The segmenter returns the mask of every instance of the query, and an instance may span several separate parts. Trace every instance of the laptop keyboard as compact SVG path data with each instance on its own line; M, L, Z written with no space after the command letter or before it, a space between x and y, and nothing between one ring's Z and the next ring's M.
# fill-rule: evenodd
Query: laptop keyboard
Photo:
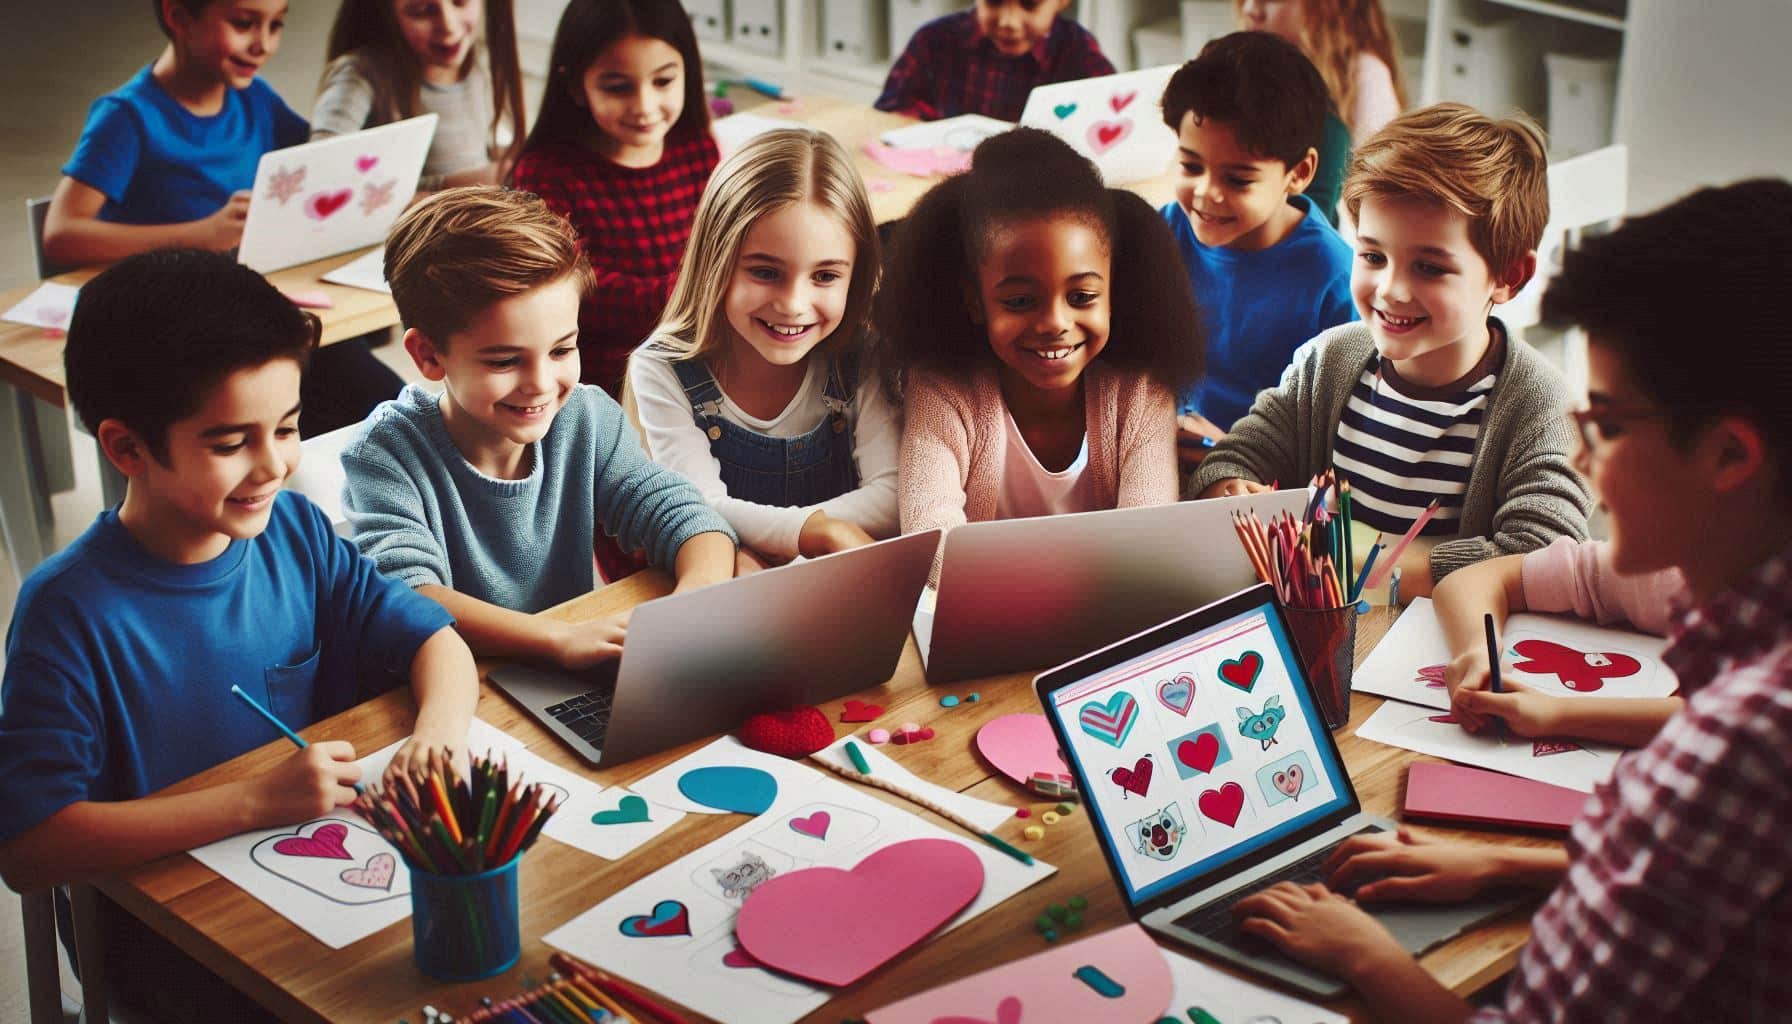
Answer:
M1283 881L1304 885L1325 881L1319 870L1338 844L1333 844L1287 866L1275 873L1174 920L1174 925L1226 945L1235 946L1249 945L1255 941L1241 932L1232 914L1232 908L1245 898ZM1381 828L1367 828L1357 834L1381 832Z
M546 708L546 713L597 750L601 751L610 716L611 704L608 692L601 690L592 690Z

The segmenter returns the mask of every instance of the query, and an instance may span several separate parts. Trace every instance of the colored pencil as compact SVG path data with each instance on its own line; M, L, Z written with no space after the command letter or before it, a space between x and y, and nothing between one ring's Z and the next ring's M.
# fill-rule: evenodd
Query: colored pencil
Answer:
M1349 594L1349 602L1354 603L1360 599L1373 566L1382 548L1382 534L1378 533L1366 557L1363 565Z
M550 963L565 974L576 974L610 996L630 1002L663 1024L688 1024L686 1018L598 968L565 954L556 952L550 956Z
M1433 499L1421 515L1415 520L1406 533L1389 553L1383 567L1370 581L1368 585L1371 590L1379 588L1383 580L1390 574L1409 544L1417 537L1424 527L1438 512L1440 504L1438 499Z
M230 691L261 716L300 749L307 749L309 744L271 711L244 691L237 685L233 684ZM364 783L356 782L352 784L355 793L360 794L364 792Z

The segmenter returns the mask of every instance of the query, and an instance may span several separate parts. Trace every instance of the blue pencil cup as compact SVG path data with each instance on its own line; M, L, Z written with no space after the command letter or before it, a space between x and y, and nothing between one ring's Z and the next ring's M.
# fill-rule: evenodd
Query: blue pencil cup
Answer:
M482 979L507 971L520 957L518 878L519 855L503 865L474 875L442 875L411 869L411 886L415 963L423 973L438 980L456 982Z

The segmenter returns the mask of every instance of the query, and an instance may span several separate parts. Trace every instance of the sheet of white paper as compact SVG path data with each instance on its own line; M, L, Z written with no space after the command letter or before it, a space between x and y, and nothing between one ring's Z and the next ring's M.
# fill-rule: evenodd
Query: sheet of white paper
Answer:
M391 295L391 290L384 277L383 265L384 255L383 246L369 251L362 256L322 276L321 281L373 291Z
M986 138L1014 129L1016 124L977 114L966 114L948 118L916 124L883 132L879 138L887 146L906 149L930 149L942 146L969 153Z
M1607 745L1567 740L1530 740L1506 732L1470 734L1439 710L1393 701L1384 703L1357 731L1357 737L1476 766L1587 792L1610 775L1623 749Z
M748 113L738 113L712 121L712 132L716 140L720 155L725 158L754 137L776 129L808 127L800 122Z
M342 948L411 914L409 872L401 856L361 816L348 807L340 809L297 826L244 833L189 851L193 857L331 948ZM477 718L468 732L468 748L473 751L522 752L523 744ZM365 781L377 781L403 741L396 742L359 760Z
M629 815L618 816L623 798L634 795L621 788L607 789L602 785L555 765L531 752L509 753L507 765L511 778L547 784L563 792L565 801L543 829L543 834L565 844L608 859L620 859L664 831L684 816L683 811L652 804L643 800L641 804L630 803L628 810L644 809L646 818L626 821ZM607 817L605 823L594 822L594 816L602 813Z
M1676 677L1659 659L1666 646L1665 639L1563 617L1523 613L1510 616L1502 635L1502 681L1565 697L1667 697L1679 689ZM1442 672L1450 654L1430 599L1415 599L1353 675L1353 687L1358 690L1445 710L1450 706Z
M729 813L724 810L694 801L684 796L678 788L678 782L686 774L702 767L731 766L758 768L770 774L779 786L773 804L764 814L777 814L800 796L792 791L816 776L816 771L793 760L749 749L734 736L723 736L689 755L629 785L632 791L661 806L693 813L710 814Z
M904 768L896 761L860 737L848 736L811 755L813 759L853 770L854 766L845 750L847 740L856 741L874 776L946 808L986 830L992 830L1014 815L1015 807L996 803L969 796L925 780Z
M8 321L52 329L66 330L80 289L76 286L46 281L40 284L31 294L0 316Z
M1212 1019L1229 1024L1330 1024L1347 1024L1348 1018L1325 1008L1237 978L1177 951L1160 947L1174 979L1174 995L1166 1016L1178 1021L1199 1019L1189 1012L1199 1007Z
M778 802L771 812L637 881L544 937L544 941L729 1024L790 1024L826 1003L831 991L781 977L758 967L725 965L724 958L736 949L732 928L738 908L754 886L777 874L810 866L852 867L878 848L914 838L944 838L964 844L983 861L986 882L976 900L941 930L949 930L1056 872L1042 861L1029 867L982 843L939 828L868 793L802 765L786 762L793 771L781 775ZM621 931L626 920L644 915L673 920L681 912L689 923L683 934L636 937ZM823 836L791 827L796 818L811 824L821 810L829 815ZM864 907L861 913L873 917L877 907Z

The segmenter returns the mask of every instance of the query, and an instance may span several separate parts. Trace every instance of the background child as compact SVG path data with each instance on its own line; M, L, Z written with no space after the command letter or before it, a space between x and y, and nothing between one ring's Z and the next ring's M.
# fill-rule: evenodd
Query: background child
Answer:
M1472 1009L1443 988L1354 904L1334 894L1366 879L1355 900L1456 901L1503 884L1551 888L1499 1006L1474 1013L1474 1021L1762 1021L1776 1019L1785 1007L1784 939L1792 925L1792 889L1784 837L1792 822L1792 776L1784 769L1792 728L1792 526L1792 416L1784 397L1792 383L1778 283L1792 275L1792 184L1757 181L1695 194L1572 251L1544 299L1545 317L1580 324L1590 335L1589 395L1595 439L1583 461L1612 525L1612 568L1631 575L1678 569L1688 584L1663 661L1679 676L1687 706L1643 750L1621 757L1610 779L1594 788L1564 851L1422 842L1409 835L1350 840L1332 857L1328 887L1280 885L1238 903L1244 930L1356 985L1376 1020L1461 1021ZM1687 341L1697 338L1699 358L1688 358Z
M683 268L660 328L630 360L627 405L654 460L686 476L735 529L743 546L772 559L829 554L895 534L899 418L874 380L859 371L858 336L868 315L880 268L876 230L862 182L848 155L830 135L804 130L779 130L754 138L720 166L699 207Z
M1475 561L1540 548L1559 536L1586 537L1587 486L1569 465L1573 436L1565 413L1567 397L1560 375L1526 344L1510 335L1489 310L1517 293L1535 271L1535 250L1549 213L1544 142L1539 131L1524 121L1496 121L1460 104L1438 104L1400 117L1357 152L1344 199L1359 232L1351 288L1362 321L1330 329L1302 349L1280 386L1260 394L1250 412L1199 466L1193 487L1204 497L1264 490L1261 480L1307 480L1332 465L1351 484L1355 521L1398 538L1434 499L1441 507L1421 536L1442 542L1410 545L1400 561L1403 594L1423 596L1449 572Z
M446 384L440 397L414 384L375 411L363 433L343 451L344 502L358 545L383 571L446 606L473 648L481 654L530 656L577 668L618 654L626 615L570 625L530 615L592 590L595 531L600 526L630 549L647 548L654 563L676 570L679 591L733 576L733 533L685 479L646 460L620 409L601 389L578 384L577 314L590 274L570 226L535 196L492 187L445 190L413 206L396 224L386 245L385 274L407 328L404 344L425 377Z
M21 589L7 641L4 683L0 687L0 781L10 809L0 825L0 873L15 890L91 879L244 831L303 822L352 801L360 771L349 743L324 740L288 754L268 772L177 796L150 794L279 737L229 690L234 682L298 729L331 715L408 676L419 703L414 734L393 759L388 778L464 742L478 692L473 658L442 609L379 575L305 498L280 489L300 456L296 425L302 371L319 326L256 273L219 254L177 249L128 258L84 285L65 351L69 398L106 457L128 480L124 501L31 575ZM114 996L168 1020L232 1020L247 1001L129 915L109 913L104 938Z
M1179 451L1185 463L1196 463L1248 411L1258 391L1276 385L1297 347L1325 329L1356 318L1349 289L1351 250L1303 191L1313 176L1322 124L1329 110L1323 83L1311 63L1291 44L1265 33L1239 32L1214 40L1170 79L1162 100L1165 123L1178 133L1180 175L1174 202L1161 209L1175 236L1202 311L1208 346L1206 375L1179 398Z
M1269 32L1301 47L1318 69L1355 145L1363 143L1402 112L1405 102L1395 39L1379 0L1236 0L1243 27Z
M240 242L258 162L265 152L306 141L307 125L256 74L278 49L287 13L287 0L161 0L157 14L170 42L157 59L118 90L95 101L73 157L65 167L45 220L44 250L51 262L72 265L110 262L158 248L193 247L215 251L234 249ZM403 382L371 353L366 341L358 338L319 349L303 382L302 433L307 437L359 421L377 403L396 394Z
M690 19L677 0L570 0L556 30L548 80L537 120L516 168L514 186L539 195L574 224L596 279L579 312L583 380L619 394L629 353L651 333L667 300L703 189L718 160L702 80L702 66Z
M875 108L931 120L973 113L1009 121L1019 121L1031 89L1038 85L1114 74L1114 68L1089 30L1061 16L1070 0L976 0L973 9L932 20L918 28L889 72Z
M1162 218L1130 192L1105 188L1094 166L1048 132L1018 128L981 143L968 173L947 179L925 194L897 233L888 274L875 302L874 321L891 366L907 373L898 505L904 533L994 519L1166 503L1176 500L1173 393L1200 373L1203 349L1199 319Z
M331 29L326 52L329 61L311 117L311 139L347 133L432 112L440 117L418 186L422 190L499 182L506 176L522 140L525 117L511 0L343 0Z

